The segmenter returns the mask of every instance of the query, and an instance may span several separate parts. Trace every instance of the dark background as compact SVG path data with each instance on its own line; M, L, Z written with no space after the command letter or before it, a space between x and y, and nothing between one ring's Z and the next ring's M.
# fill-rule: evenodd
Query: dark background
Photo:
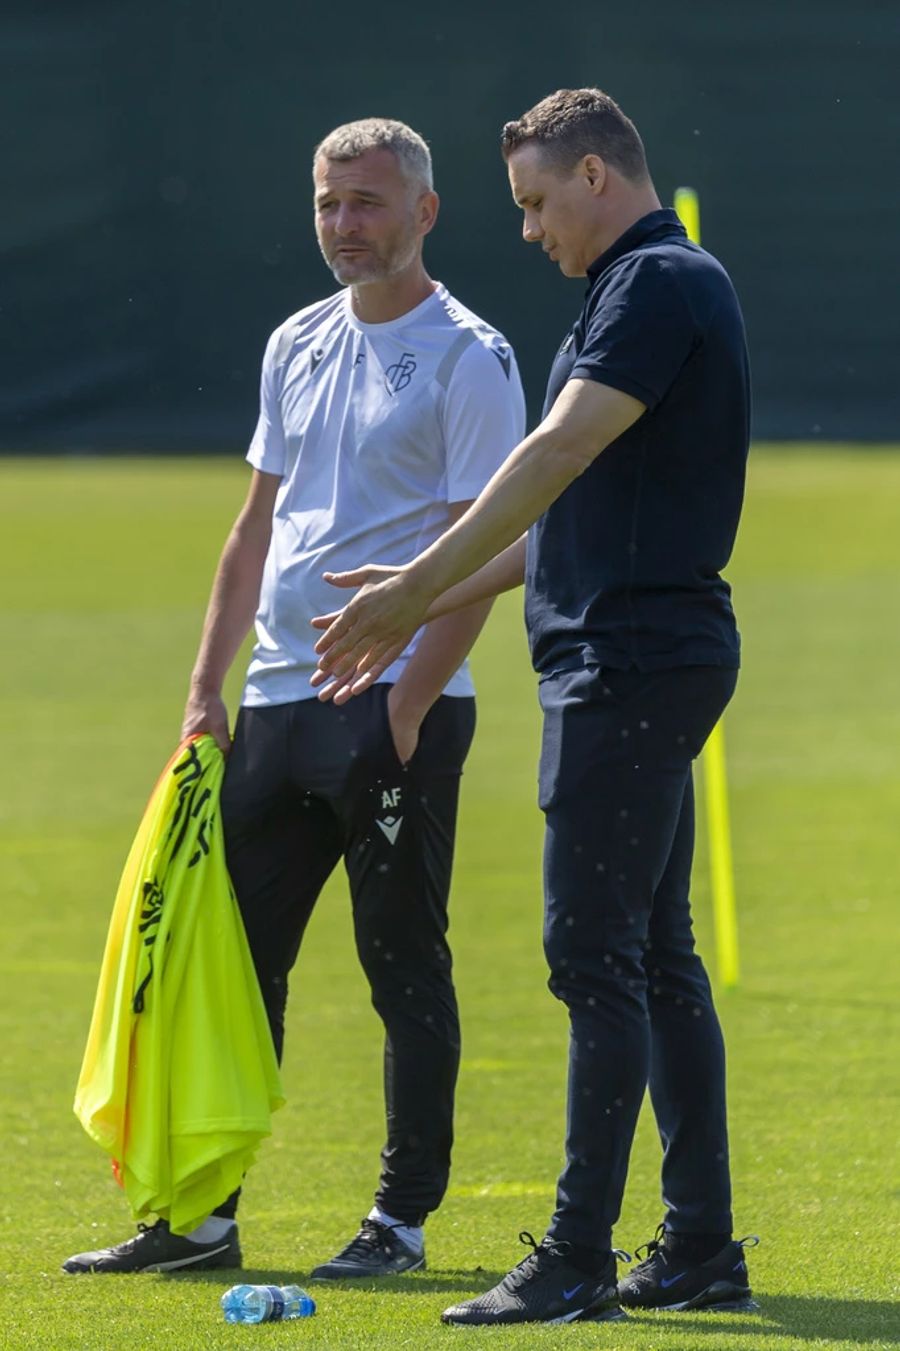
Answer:
M542 5L459 1L456 6L216 0L93 3L15 4L0 21L0 123L5 141L0 246L3 261L0 450L234 450L244 447L255 420L259 361L266 336L286 315L335 288L315 246L310 209L310 155L314 143L337 123L368 115L398 116L431 143L443 212L426 252L429 269L467 304L503 329L517 349L534 418L549 360L579 307L582 289L522 242L496 145L500 126L556 87L597 84L617 98L642 131L658 191L667 203L680 182L700 191L704 242L730 269L744 304L753 358L757 438L890 439L900 436L898 265L900 109L900 6L893 0L669 4L655 3Z

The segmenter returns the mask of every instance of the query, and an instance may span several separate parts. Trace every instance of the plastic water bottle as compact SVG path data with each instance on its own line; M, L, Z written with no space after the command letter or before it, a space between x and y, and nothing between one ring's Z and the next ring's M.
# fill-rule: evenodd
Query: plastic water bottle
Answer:
M314 1300L302 1289L296 1285L285 1286L240 1284L231 1288L221 1296L221 1301L226 1323L259 1323L271 1321L280 1321L307 1317L315 1313L316 1307Z

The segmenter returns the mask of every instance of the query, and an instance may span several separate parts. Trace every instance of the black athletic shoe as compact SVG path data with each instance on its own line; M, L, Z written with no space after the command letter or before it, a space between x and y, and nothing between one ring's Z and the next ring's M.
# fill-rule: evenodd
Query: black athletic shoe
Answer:
M152 1226L139 1224L136 1236L110 1248L73 1255L65 1262L62 1269L69 1273L108 1273L165 1272L188 1268L199 1270L218 1268L239 1268L242 1264L237 1225L233 1226L222 1239L214 1243L199 1243L171 1233L168 1223L161 1219Z
M711 1258L702 1263L692 1263L667 1250L665 1229L661 1225L654 1240L637 1250L637 1256L646 1251L646 1259L629 1271L619 1283L618 1291L621 1304L627 1308L675 1312L700 1310L749 1312L759 1308L752 1296L743 1248L758 1245L759 1237L751 1236L728 1243Z
M426 1264L424 1250L416 1250L406 1245L395 1233L397 1226L389 1226L370 1218L365 1218L357 1235L332 1259L314 1269L309 1278L313 1280L339 1280L351 1278L371 1278L395 1275L408 1271L423 1270Z
M451 1307L442 1314L442 1322L457 1325L497 1325L530 1322L560 1323L621 1320L626 1317L619 1305L616 1282L616 1253L612 1254L601 1273L591 1276L570 1263L571 1244L545 1237L539 1245L525 1230L519 1236L521 1242L531 1246L533 1251L492 1289L474 1299Z

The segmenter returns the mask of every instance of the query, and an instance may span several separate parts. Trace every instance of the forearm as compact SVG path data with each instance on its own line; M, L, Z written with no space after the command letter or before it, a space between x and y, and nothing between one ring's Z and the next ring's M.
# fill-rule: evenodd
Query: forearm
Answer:
M452 527L414 561L398 569L370 568L328 577L343 586L358 585L358 593L337 617L323 617L318 626L328 628L315 646L321 661L316 683L331 677L332 687L356 693L377 677L421 623L436 599L509 549L596 458L647 410L640 400L597 382L573 378L565 385L544 422L513 451L477 499Z
M433 600L479 569L510 546L550 505L578 475L584 467L576 458L555 445L554 433L542 426L525 439L503 464L465 515L408 567L409 583L423 596Z
M415 651L395 684L395 701L402 703L404 710L417 719L422 719L473 647L490 611L492 601L485 600L436 619L422 632Z
M243 529L239 521L232 531L223 550L216 573L207 610L198 652L191 677L191 689L220 694L226 675L252 625L257 607L269 538L261 538L259 533Z
M425 606L513 544L588 467L601 452L639 418L646 408L639 400L614 389L585 379L569 380L545 419L510 455L463 517L407 568L407 592Z
M437 597L428 608L425 618L430 622L481 601L493 598L524 583L526 539L523 535L496 557L492 559L475 573Z

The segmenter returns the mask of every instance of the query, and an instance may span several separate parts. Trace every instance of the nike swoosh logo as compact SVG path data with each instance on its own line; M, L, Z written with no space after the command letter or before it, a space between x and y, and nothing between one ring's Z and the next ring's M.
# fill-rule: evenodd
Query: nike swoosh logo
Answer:
M161 1262L145 1269L154 1272L164 1272L171 1271L192 1265L203 1260L227 1251L230 1244L226 1243L221 1246L206 1250L196 1256L191 1256L166 1262Z
M665 1278L661 1279L660 1283L663 1289L667 1289L682 1279L688 1273L681 1273L671 1278Z
M563 1290L563 1298L568 1301L574 1297L584 1286L584 1281L569 1290Z

